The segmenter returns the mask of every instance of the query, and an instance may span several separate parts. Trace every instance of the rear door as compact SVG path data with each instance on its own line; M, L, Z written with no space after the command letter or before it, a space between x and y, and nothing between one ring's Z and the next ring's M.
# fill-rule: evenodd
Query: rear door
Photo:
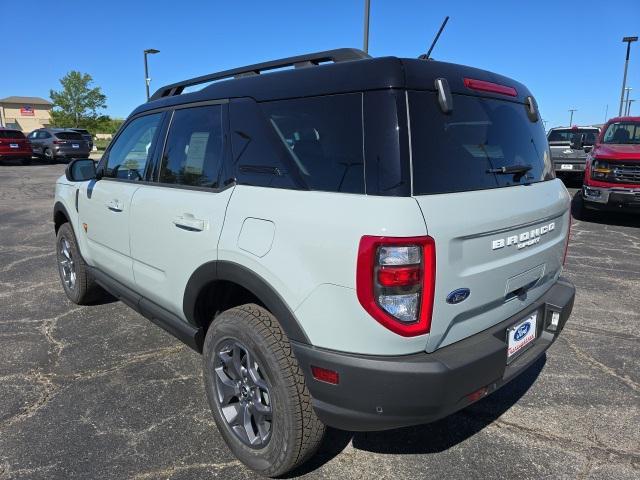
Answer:
M147 183L135 192L131 206L131 250L136 289L140 294L178 316L183 316L182 312L184 289L191 274L201 265L217 259L217 245L223 225L226 208L234 188L222 185L220 172L227 147L225 129L227 104L211 104L202 106L176 109L171 119L164 149L154 176L154 182Z
M130 287L134 286L129 234L131 200L146 172L160 128L163 113L155 113L133 119L124 128L111 144L100 165L103 175L99 181L83 182L79 196L79 217L86 234L88 255L93 265L113 278Z
M541 122L529 120L524 105L510 101L453 94L453 112L442 114L435 94L431 92L408 92L410 117L413 176L413 193L423 213L429 235L436 240L436 285L433 319L427 350L431 351L479 332L525 309L548 289L561 272L569 219L569 195L560 181L553 179L547 142ZM460 303L448 303L449 294L460 288L470 289L470 296ZM501 167L528 166L527 172L499 174Z

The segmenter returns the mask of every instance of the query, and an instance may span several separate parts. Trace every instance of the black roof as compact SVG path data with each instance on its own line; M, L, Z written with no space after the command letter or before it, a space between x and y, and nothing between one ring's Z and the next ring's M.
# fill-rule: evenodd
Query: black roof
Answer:
M276 71L265 75L259 72L261 64L272 66L264 70L272 70L278 61L270 62L199 77L160 88L152 97L150 101L138 107L132 114L174 105L220 99L247 97L260 101L374 90L394 89L434 90L434 81L438 78L446 78L453 93L470 94L523 102L530 92L523 84L502 75L471 67L439 61L390 57L371 58L363 53L356 59L344 58L334 62ZM467 89L464 84L465 77L514 87L518 94L513 97ZM190 93L181 93L183 86L191 86L203 79L211 78L215 80L221 78L198 91ZM311 57L331 52L320 52L309 56L292 57L292 59ZM284 65L292 65L290 59L283 59ZM354 52L354 49L339 49L345 51Z

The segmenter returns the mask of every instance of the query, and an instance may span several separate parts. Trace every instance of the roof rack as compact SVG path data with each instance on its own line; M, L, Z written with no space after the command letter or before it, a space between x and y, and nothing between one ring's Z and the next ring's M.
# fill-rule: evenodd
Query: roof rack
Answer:
M232 77L235 78L258 75L265 71L292 66L296 68L308 67L326 62L332 62L336 63L346 61L358 60L371 58L368 54L361 50L352 48L343 48L296 56L251 65L209 74L182 81L161 87L152 95L149 101L153 101L161 98L179 95L183 92L185 88L196 85Z

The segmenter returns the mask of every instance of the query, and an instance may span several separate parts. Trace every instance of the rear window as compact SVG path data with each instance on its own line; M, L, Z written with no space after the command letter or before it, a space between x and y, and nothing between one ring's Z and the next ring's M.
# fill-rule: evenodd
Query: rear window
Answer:
M438 105L436 94L432 92L409 92L409 99L414 195L445 193L489 189L537 182L553 178L547 139L540 119L534 123L530 121L522 104L501 100L462 95L453 95L453 110L451 114L443 114ZM495 172L501 167L530 166L527 172L502 174Z
M23 139L25 138L24 134L20 131L14 130L0 130L0 138L13 139Z
M264 111L278 136L286 147L304 182L309 189L314 190L349 193L365 193L364 174L362 104L362 94L358 93L269 102L261 104Z
M83 129L74 129L74 131L83 135L88 135L90 134L87 130Z
M74 132L56 132L55 135L58 138L62 140L77 140L82 141L83 139L82 135L80 133Z
M583 145L593 145L595 142L599 133L597 129L583 129L579 128L577 129L554 129L549 132L548 139L549 143L561 142L566 143L577 141L581 136Z

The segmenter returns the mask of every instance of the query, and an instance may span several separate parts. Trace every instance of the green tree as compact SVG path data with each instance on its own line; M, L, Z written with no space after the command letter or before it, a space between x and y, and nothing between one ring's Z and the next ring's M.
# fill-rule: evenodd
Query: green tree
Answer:
M92 87L93 81L91 75L75 71L70 71L60 81L62 87L61 91L50 90L50 97L54 105L52 112L52 123L57 126L69 126L87 128L95 127L104 117L97 112L106 107L106 97L102 92L100 87Z

